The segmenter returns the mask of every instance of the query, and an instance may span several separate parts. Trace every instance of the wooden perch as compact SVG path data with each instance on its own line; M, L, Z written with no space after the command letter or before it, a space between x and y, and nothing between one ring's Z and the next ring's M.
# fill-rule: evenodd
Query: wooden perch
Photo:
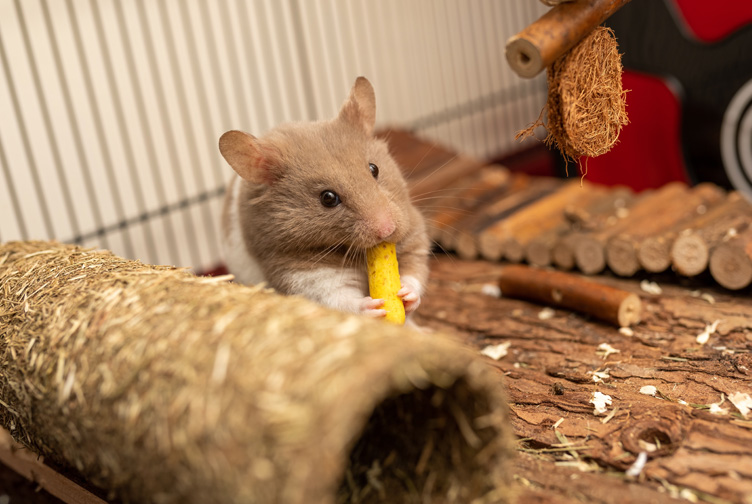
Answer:
M710 256L710 251L733 229L737 230L747 225L752 217L752 205L736 192L731 192L724 203L715 207L708 212L689 223L686 229L680 232L673 244L671 250L671 258L674 270L683 276L697 276L706 269Z
M631 193L627 188L608 189L599 185L589 184L588 190L583 192L576 201L564 207L562 211L551 217L550 229L540 232L526 240L524 254L528 263L535 266L545 267L552 263L553 249L563 236L569 233L574 229L579 229L579 223L588 219L593 211L605 211L609 207L613 207L614 201L620 197L622 192Z
M565 206L576 200L577 196L582 194L584 188L581 188L579 180L574 180L566 183L554 192L517 211L512 215L491 225L480 234L478 242L481 254L486 259L496 261L505 256L516 263L522 260L524 250L516 238L531 231L533 232L532 236L546 226L549 218L553 215L562 211Z
M475 210L474 215L468 217L455 226L459 231L454 240L454 248L462 259L475 259L480 252L479 236L483 231L497 222L508 217L523 208L549 195L562 185L559 179L544 177L534 178L524 175L515 175L514 179L508 190L498 195L498 199L491 201L487 204ZM501 259L500 255L493 260Z
M719 187L709 183L702 183L694 188L692 196L684 202L691 211L683 212L681 208L675 208L674 214L662 214L659 220L667 224L673 221L673 223L648 236L637 245L637 258L641 266L648 272L657 273L665 271L671 264L671 247L678 234L696 219L706 214L714 207L724 204L727 199L726 193Z
M710 256L709 267L712 276L719 284L728 289L733 290L743 289L752 283L752 227L748 220L746 229L739 229L727 235L718 246L714 248Z
M644 222L657 214L671 199L684 197L688 192L686 184L675 182L670 183L655 191L645 191L636 198L633 205L622 215L613 220L612 224L594 233L590 233L578 240L575 246L575 260L578 268L586 274L597 274L606 267L606 257L605 248L608 241L613 237L636 225L640 222Z
M573 208L565 209L565 215L571 226L571 231L558 238L553 245L550 253L552 263L561 269L570 270L575 267L575 246L585 232L591 232L604 227L609 220L616 220L618 212L624 212L631 204L635 197L630 188L622 187L617 187L608 196L589 207L575 209ZM532 264L532 256L528 257Z
M641 264L638 253L644 240L651 236L659 234L672 227L679 221L684 221L705 211L719 202L725 197L725 191L714 184L706 183L694 187L689 193L682 197L667 199L661 206L660 211L645 215L642 219L637 219L624 229L622 233L610 239L606 246L606 261L611 270L621 276L631 276L640 270ZM660 257L667 267L669 262L669 251L666 247L665 257ZM643 253L643 262L651 265L649 254ZM652 269L656 269L663 264L658 264Z
M553 306L567 308L587 314L619 327L625 327L639 323L641 316L641 302L638 296L632 293L585 279L579 276L567 273L538 269L520 265L508 265L502 269L499 286L504 297L517 297Z
M506 58L511 68L521 77L532 78L573 47L596 27L630 0L580 0L575 2L564 3L552 8L540 18L516 35L509 39L506 45Z
M429 232L432 239L444 247L448 248L451 232L462 218L469 214L470 210L477 205L478 200L482 200L485 196L503 187L509 182L510 174L507 170L499 166L492 165L469 177L462 179L455 183L456 188L448 195L435 200L434 204L426 204L427 208L435 207L437 211L429 214Z

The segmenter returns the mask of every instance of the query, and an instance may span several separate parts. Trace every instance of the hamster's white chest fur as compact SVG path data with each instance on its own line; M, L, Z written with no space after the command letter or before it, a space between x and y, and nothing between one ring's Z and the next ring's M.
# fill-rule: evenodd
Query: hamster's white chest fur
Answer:
M226 217L222 233L222 246L227 268L234 275L237 282L244 284L256 284L265 281L264 275L258 263L249 251L244 240L240 221L238 200L241 187L241 178L236 176L228 186L227 200L225 204Z

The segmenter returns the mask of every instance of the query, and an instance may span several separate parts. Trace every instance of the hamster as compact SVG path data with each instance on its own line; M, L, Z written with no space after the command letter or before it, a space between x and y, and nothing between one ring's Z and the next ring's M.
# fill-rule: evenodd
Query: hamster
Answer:
M219 140L220 153L236 173L227 188L222 219L222 237L227 267L239 283L252 284L265 282L280 293L301 296L336 309L378 318L386 315L382 300L369 297L365 250L384 241L396 243L402 289L397 293L404 303L408 321L420 304L427 279L430 244L423 216L411 202L406 182L398 165L390 155L386 142L374 137L375 95L372 85L365 77L358 77L336 118L327 121L282 124L260 138L235 130L224 133Z

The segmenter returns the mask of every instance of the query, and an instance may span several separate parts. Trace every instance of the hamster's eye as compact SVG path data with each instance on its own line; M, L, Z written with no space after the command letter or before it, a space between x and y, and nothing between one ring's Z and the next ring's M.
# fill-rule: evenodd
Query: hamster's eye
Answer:
M371 173L375 180L376 179L377 179L379 174L379 170L378 166L372 163L369 163L369 168Z
M340 197L334 192L330 190L324 190L320 195L320 200L322 205L326 207L332 208L338 206L341 202Z

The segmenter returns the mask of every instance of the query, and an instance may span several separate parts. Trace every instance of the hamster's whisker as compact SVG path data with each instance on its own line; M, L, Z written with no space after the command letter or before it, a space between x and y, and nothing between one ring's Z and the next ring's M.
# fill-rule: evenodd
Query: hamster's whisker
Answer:
M429 205L425 206L421 206L421 210L425 211L426 210L447 210L456 211L465 214L470 214L474 213L471 210L448 205ZM425 217L428 219L431 219L430 215Z
M454 155L446 161L446 162L434 169L429 173L425 175L416 181L417 182L421 182L427 179L432 176L447 165L455 160L458 156L459 155Z
M313 257L313 265L317 264L322 261L328 256L333 253L345 243L345 237L338 242L333 245L327 247Z
M410 170L406 175L407 179L408 178L412 175L415 170L425 159L428 155L430 153L434 150L435 146L432 144L430 147L421 158Z
M436 251L434 253L434 247L438 248L447 258L452 262L456 261L456 257L450 251L445 248L439 243L435 241L432 241L432 247L428 250L433 259L437 259Z
M417 194L419 195L411 197L411 201L415 202L418 201L422 201L426 199L437 198L443 198L457 190L457 188L451 187L447 188L443 188L430 191Z

